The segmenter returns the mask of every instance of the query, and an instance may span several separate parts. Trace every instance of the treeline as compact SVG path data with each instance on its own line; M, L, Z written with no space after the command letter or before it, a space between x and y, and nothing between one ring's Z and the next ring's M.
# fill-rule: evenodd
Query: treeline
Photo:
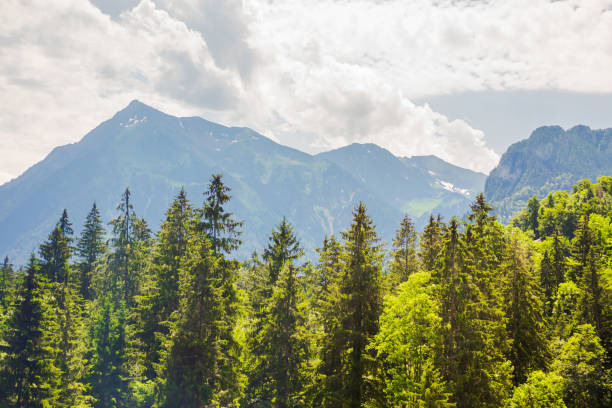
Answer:
M6 258L0 270L0 407L240 407L611 407L612 231L612 177L601 177L598 184L581 181L571 193L557 192L540 201L534 197L509 228L498 223L483 195L477 196L466 218L446 221L433 217L419 235L409 217L402 219L388 254L363 203L354 208L352 222L340 236L325 238L316 263L303 261L304 252L289 222L283 218L272 232L264 250L241 263L231 256L240 244L241 224L226 208L231 196L220 175L213 175L201 207L192 205L182 190L173 202L159 231L154 235L144 219L137 217L126 188L114 218L106 229L94 204L77 238L66 211L25 268L15 272Z

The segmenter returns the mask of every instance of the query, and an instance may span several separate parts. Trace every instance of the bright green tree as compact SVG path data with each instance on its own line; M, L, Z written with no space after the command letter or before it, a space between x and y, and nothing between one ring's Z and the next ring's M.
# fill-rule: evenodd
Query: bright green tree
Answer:
M51 343L52 334L49 330L54 328L50 307L49 292L45 287L48 283L45 276L40 273L34 259L32 258L19 286L14 305L13 313L7 323L6 331L2 335L4 344L0 378L0 405L7 407L23 408L33 408L53 406L56 400L59 371L54 365L55 353Z
M574 334L566 341L562 345L556 353L557 357L552 365L552 370L566 381L563 393L563 398L568 408L588 407L597 408L609 407L612 403L612 377L604 365L607 356L593 327L589 324L578 326Z
M441 326L440 305L433 293L429 272L419 272L410 275L405 283L400 284L396 295L385 298L384 309L380 319L380 329L370 346L376 351L376 362L381 367L379 375L384 393L382 401L370 401L374 405L384 407L450 407L449 394L438 370L435 365L435 357L441 348L440 324Z
M511 399L505 405L506 408L566 408L563 398L564 379L555 373L545 373L539 370L530 373L525 383L515 388Z

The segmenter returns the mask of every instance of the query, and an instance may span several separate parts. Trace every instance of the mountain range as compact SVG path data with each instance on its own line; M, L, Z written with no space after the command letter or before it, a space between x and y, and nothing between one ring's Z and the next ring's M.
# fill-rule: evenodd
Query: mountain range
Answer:
M46 158L0 188L0 254L6 254L17 264L23 263L45 238L66 207L77 232L93 202L97 203L105 221L112 219L121 194L127 186L131 189L135 213L145 218L154 229L159 226L172 200L183 186L194 205L200 206L211 174L222 173L226 184L232 188L231 212L244 221L243 244L237 255L243 258L264 247L271 229L285 216L291 222L308 254L312 256L326 235L337 234L349 226L352 208L360 201L365 201L383 239L389 242L404 213L408 213L421 228L431 212L447 216L465 213L473 197L483 189L486 175L452 165L434 156L397 157L375 144L354 144L316 155L312 155L279 144L248 128L223 126L197 117L174 117L137 101L132 101L128 106L84 136L79 142L55 148Z
M570 190L579 180L587 178L594 182L601 175L612 175L612 129L593 130L586 126L580 125L567 130L557 126L547 126L536 129L529 138L511 145L502 156L499 164L490 174L485 183L485 195L492 204L502 221L507 221L521 209L532 196L545 197L550 191L563 190Z

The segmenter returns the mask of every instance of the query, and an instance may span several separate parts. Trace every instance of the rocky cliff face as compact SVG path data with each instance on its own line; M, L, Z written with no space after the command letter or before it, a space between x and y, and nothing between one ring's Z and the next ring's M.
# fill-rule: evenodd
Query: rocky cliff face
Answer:
M547 126L536 129L529 138L510 146L501 159L499 164L490 174L485 183L485 194L503 221L507 221L521 209L529 198L534 195L541 197L551 191L571 189L577 181L588 178L594 181L599 176L612 174L612 129L593 130L586 126L578 125L566 131L558 126Z

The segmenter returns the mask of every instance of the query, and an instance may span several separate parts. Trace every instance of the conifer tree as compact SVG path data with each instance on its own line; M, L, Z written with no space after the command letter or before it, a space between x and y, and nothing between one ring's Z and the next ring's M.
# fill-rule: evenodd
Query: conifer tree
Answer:
M515 385L525 382L529 373L535 370L545 370L550 357L546 338L547 330L542 312L543 308L540 299L539 289L533 275L529 251L522 237L517 232L511 239L508 256L502 267L504 273L509 279L508 287L506 291L508 324L509 337L512 341L511 345L510 360L514 368L513 380Z
M392 262L390 266L389 278L392 290L401 283L406 281L411 274L417 272L418 268L418 260L415 247L417 235L414 225L408 215L405 215L398 230L393 240L392 257Z
M439 270L434 276L439 285L442 323L443 349L440 362L443 376L453 391L452 401L459 407L486 406L491 407L499 406L506 397L510 386L510 363L504 359L503 354L507 345L504 341L505 333L500 333L500 329L505 332L505 320L502 310L491 309L489 298L480 290L479 281L482 277L480 272L475 271L475 263L472 259L471 246L465 242L469 239L459 232L458 222L453 217L445 234Z
M178 310L180 297L179 290L179 272L180 264L185 255L187 244L193 229L193 211L183 188L177 196L166 213L166 218L158 234L158 238L153 250L151 266L137 300L135 311L137 318L135 322L135 336L138 342L137 346L144 354L143 358L144 372L145 377L151 379L156 377L155 366L160 363L161 349L163 341L169 334L169 325L171 314Z
M270 401L260 400L258 405L265 404L280 408L301 407L303 403L300 393L305 384L304 367L307 359L308 345L308 340L305 334L305 326L306 318L304 308L304 295L294 267L286 264L282 269L266 308L266 317L256 340L263 346L259 350L257 371L261 373L265 379L270 390Z
M13 313L8 322L6 331L2 336L5 344L0 375L0 405L8 407L37 407L52 406L56 400L57 392L58 369L54 366L54 352L50 343L51 337L49 330L53 328L51 313L48 304L48 293L45 288L47 284L45 276L39 273L36 261L32 257L24 275L16 296Z
M442 246L442 236L444 228L445 227L441 220L440 214L436 219L433 215L430 215L429 221L424 230L419 240L420 244L419 256L424 269L430 271L434 271Z
M144 219L139 219L134 212L129 188L125 189L117 209L119 213L117 217L110 222L113 231L111 260L109 274L106 278L106 290L112 293L122 295L126 306L129 310L132 306L146 258L150 237L150 231Z
M10 263L7 255L0 267L0 316L4 316L4 314L8 311L10 303L13 290L13 285L14 273L12 265Z
M64 210L59 222L55 225L46 242L40 246L40 253L42 260L41 272L44 273L51 282L63 282L69 279L67 268L69 260L71 256L71 250L70 245L71 239L69 236L72 232L71 224L68 218L66 210Z
M304 252L296 236L290 223L284 217L270 236L268 245L263 254L263 259L269 264L269 276L270 284L273 285L276 281L283 265L293 261L303 256Z
M228 254L239 247L241 243L239 237L242 233L239 229L243 223L234 219L232 213L228 212L224 209L224 205L228 203L231 198L229 194L231 189L223 183L221 174L212 174L207 192L204 192L205 200L202 216L203 221L202 226L205 233L209 236L214 253L223 252Z
M122 300L114 300L108 293L96 301L97 305L90 328L91 350L89 358L91 367L87 383L91 386L91 394L96 400L94 407L99 408L129 406L129 391L128 372L126 364L127 359L126 310Z
M603 324L602 315L603 307L602 303L601 264L601 251L600 244L589 224L589 217L587 213L580 220L573 244L571 273L573 278L582 291L583 295L580 301L580 306L583 322L591 324L594 326L598 335L602 334Z
M105 234L99 211L95 202L92 207L86 218L83 230L77 243L76 251L80 261L78 266L80 274L79 281L79 285L80 293L83 299L89 300L93 299L92 284L94 277L95 268L106 252L107 248L105 240Z
M335 319L329 318L328 332L324 335L319 373L322 378L320 404L327 407L360 407L372 391L370 385L366 379L372 369L372 350L366 350L367 345L378 330L378 320L382 304L382 250L371 218L367 215L365 204L359 203L353 214L353 221L348 231L343 234L344 244L343 265L344 269L339 288L339 299L326 314L337 314Z
M181 267L180 284L181 298L176 321L173 325L167 347L167 355L164 360L163 373L164 381L162 406L171 407L199 407L211 405L232 406L237 397L236 360L235 342L232 335L233 327L227 324L236 310L227 303L226 297L235 299L235 295L226 292L235 290L234 282L228 283L225 279L221 258L216 257L210 241L207 236L196 235L188 244L184 261Z

